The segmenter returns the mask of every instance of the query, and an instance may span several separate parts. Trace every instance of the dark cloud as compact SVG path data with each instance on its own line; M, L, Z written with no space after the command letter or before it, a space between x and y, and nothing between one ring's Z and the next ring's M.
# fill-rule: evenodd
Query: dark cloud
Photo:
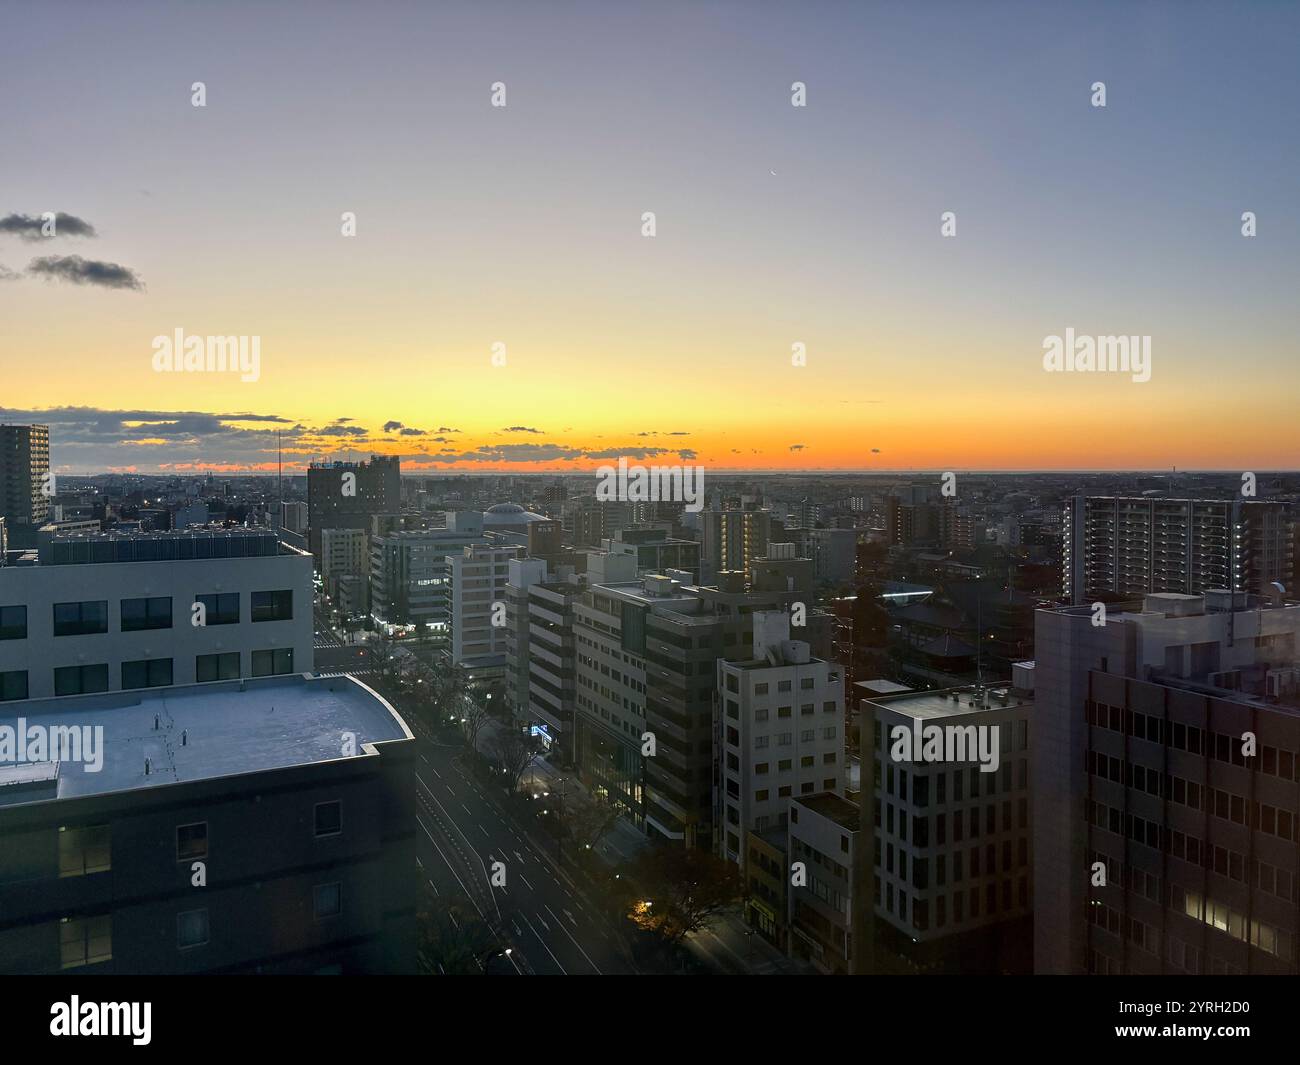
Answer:
M0 264L0 282L16 280L20 277L20 274Z
M444 426L440 426L436 431L439 433L460 433L463 431L457 428L452 428Z
M681 458L687 460L694 460L698 457L697 452L693 449L681 449L678 453Z
M54 232L51 238L47 238L42 231L44 221L41 217L15 213L0 218L0 234L18 235L23 240L32 242L64 236L93 237L97 235L93 226L79 217L56 211L54 218Z
M291 447L302 434L303 426L293 426L291 420L278 415L243 412L221 413L133 409L117 410L70 406L44 409L17 409L0 407L0 422L48 424L51 429L52 462L58 468L81 472L117 467L163 469L216 463L249 466L274 463L278 428L282 427L286 448Z
M413 436L424 436L428 435L426 430L413 427L407 427L402 422L395 420L391 420L384 423L383 428L383 432L387 434L397 432L402 436L412 437Z
M543 462L581 458L585 455L581 448L570 448L550 443L537 444L529 443L484 445L471 452L442 452L431 454L428 458L441 462Z
M803 444L795 444L789 446L788 450L793 451L797 451L802 450L807 446Z
M632 445L585 452L585 457L592 459L616 459L622 457L639 459L665 454L671 454L673 449L657 446L646 446Z
M368 435L368 429L358 426L343 425L336 423L310 432L312 435L327 437L364 437Z
M511 426L502 429L501 432L512 433L527 433L531 434L542 435L543 431L536 428L524 426Z
M28 274L45 278L114 289L144 291L144 284L132 270L119 264L94 260L88 260L74 256L48 256L32 260L27 269Z

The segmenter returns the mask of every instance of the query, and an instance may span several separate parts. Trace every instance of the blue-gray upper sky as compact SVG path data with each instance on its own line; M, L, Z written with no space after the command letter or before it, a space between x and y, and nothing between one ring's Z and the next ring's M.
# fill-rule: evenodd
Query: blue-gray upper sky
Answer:
M367 431L353 443L391 451L381 425L465 424L467 437L441 461L515 460L521 453L485 451L500 426L543 423L554 449L593 451L645 430L619 410L650 378L670 387L642 413L654 427L690 429L705 461L853 466L877 443L883 465L1037 465L1094 466L1284 464L1294 453L1295 352L1300 128L1300 7L1279 3L203 3L0 3L0 218L63 211L94 228L40 245L0 226L0 339L6 380L0 418L56 407L89 409L56 433L56 458L71 468L267 462L268 429L222 420L238 411L300 427L304 453L326 447L310 433L345 416ZM1153 335L1156 369L1147 385L1062 380L1041 372L1041 339L1065 331ZM263 337L263 375L253 384L152 372L149 340L175 330ZM1086 424L1099 410L1128 425L1140 418L1164 444L1079 431L1044 439L1044 424ZM218 419L103 420L99 410L221 413ZM497 339L510 343L511 368L490 378L487 351ZM980 431L988 413L1028 422L1020 435ZM807 374L789 378L791 341L808 344ZM357 240L339 238L340 212L358 212ZM638 234L644 210L658 215L654 248ZM957 212L957 240L939 238L940 212ZM489 85L506 83L508 108L489 108ZM1241 237L1241 212L1256 212L1260 236ZM790 107L791 82L807 83L808 107ZM194 81L206 83L207 107L189 105ZM1089 104L1096 81L1106 84L1106 108ZM845 396L874 402L846 411Z

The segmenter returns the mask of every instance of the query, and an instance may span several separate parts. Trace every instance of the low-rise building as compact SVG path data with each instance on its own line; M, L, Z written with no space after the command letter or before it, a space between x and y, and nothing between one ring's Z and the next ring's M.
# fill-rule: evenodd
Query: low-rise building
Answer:
M856 971L858 945L854 936L854 894L858 890L856 866L861 824L860 809L837 794L825 793L793 799L790 804L787 855L790 866L788 901L789 946L794 956L804 958L824 973L846 975Z
M0 710L0 736L15 732L76 735L79 741L0 768L0 970L14 974L409 973L415 969L415 752L411 733L387 701L352 678L294 676L137 692L30 701Z

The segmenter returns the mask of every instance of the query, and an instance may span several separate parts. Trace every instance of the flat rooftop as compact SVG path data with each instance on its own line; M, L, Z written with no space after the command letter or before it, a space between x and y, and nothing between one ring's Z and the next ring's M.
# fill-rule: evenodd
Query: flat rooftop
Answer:
M20 717L26 727L103 726L102 769L92 773L84 760L59 763L56 787L38 791L8 785L31 780L33 763L0 763L0 806L113 793L325 762L343 757L343 732L355 733L358 755L363 744L412 738L409 729L386 701L352 677L292 675L176 687L5 703L0 711L0 728L17 730ZM150 774L144 775L146 757L150 763Z
M178 530L152 531L114 531L57 532L37 548L39 562L43 566L262 557L281 555L302 555L306 553L281 541L277 531L268 528L218 525L197 525Z
M837 795L827 792L804 797L797 797L791 800L832 821L849 831L857 831L860 826L860 807Z
M860 700L910 718L924 720L954 717L1033 705L1033 697L1018 693L1009 685L986 686L984 706L971 705L977 690L972 686L881 696L869 693ZM858 683L855 687L862 688L864 684Z

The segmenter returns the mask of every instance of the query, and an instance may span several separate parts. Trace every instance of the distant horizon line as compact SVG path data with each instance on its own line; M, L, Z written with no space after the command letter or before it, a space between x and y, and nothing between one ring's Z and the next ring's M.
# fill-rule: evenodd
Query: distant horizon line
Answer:
M879 476L941 474L948 472L982 475L1004 474L1021 475L1093 475L1116 474L1175 476L1201 474L1290 474L1300 475L1300 468L1261 468L1245 471L1237 467L1180 469L1116 467L1112 468L996 468L954 467L946 470L939 467L875 468L832 467L810 468L707 467L710 472L743 475L783 476L796 475ZM278 477L277 470L250 469L207 471L141 470L55 471L60 477L135 476L166 477L246 476L251 477ZM569 469L500 470L416 469L399 471L401 476L425 476L446 475L470 477L503 476L595 476L598 468L594 466L590 471ZM286 476L305 476L309 466L284 471ZM700 463L653 463L652 465L700 465ZM337 460L347 465L366 460Z

